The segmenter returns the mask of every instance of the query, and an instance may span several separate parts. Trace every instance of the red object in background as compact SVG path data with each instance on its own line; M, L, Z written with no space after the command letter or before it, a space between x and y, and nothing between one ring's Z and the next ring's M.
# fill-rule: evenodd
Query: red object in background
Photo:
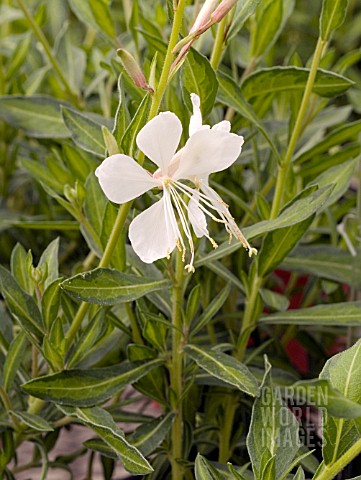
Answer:
M307 350L295 339L291 339L287 344L285 348L290 360L300 373L305 373L309 372L309 359ZM300 308L302 300L304 288L308 280L308 276L304 275L298 277L297 282L294 288L295 292L291 295L290 300L289 310ZM274 289L278 293L283 294L287 286L290 279L291 273L283 270L276 270L275 273L279 280L279 287Z

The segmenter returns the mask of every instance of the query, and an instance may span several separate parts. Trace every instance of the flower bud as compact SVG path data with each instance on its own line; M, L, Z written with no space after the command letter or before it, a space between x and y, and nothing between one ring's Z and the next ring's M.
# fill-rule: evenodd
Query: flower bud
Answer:
M139 87L152 93L155 91L148 85L145 77L142 71L134 57L128 52L121 48L117 50L117 54L124 68L133 81L135 85Z
M213 22L217 23L221 21L224 18L237 2L237 0L223 0L221 3L214 11L211 15L211 18Z

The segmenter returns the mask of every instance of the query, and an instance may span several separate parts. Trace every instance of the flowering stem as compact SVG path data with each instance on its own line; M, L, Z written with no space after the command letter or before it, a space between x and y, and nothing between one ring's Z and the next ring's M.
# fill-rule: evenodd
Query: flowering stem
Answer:
M213 69L217 70L221 60L224 49L225 32L227 23L227 15L221 21L218 26L214 47L211 56L210 62Z
M168 47L158 87L152 98L152 103L148 117L148 121L155 117L158 112L164 93L168 83L170 69L173 57L172 50L177 42L182 22L185 5L185 0L180 0L174 14L174 19ZM122 205L119 209L112 231L99 264L99 267L106 268L109 264L114 251L125 224L132 202L129 202ZM86 315L90 305L86 302L82 302L76 315L66 335L65 341L66 349L68 349L81 325ZM141 166L144 161L144 155L140 153L138 158L138 162ZM21 2L22 0L17 0Z
M246 350L249 338L256 324L256 316L255 314L259 289L262 282L262 278L255 275L251 286L249 290L250 294L247 299L241 330L236 345L235 358L240 361L242 360ZM223 420L222 427L220 431L219 454L219 462L223 463L227 462L231 455L231 438L234 419L238 405L238 394L230 394L227 398L224 411L225 413Z
M276 218L280 210L288 172L295 148L303 127L303 120L307 111L309 100L311 95L320 61L327 43L319 37L314 54L307 82L300 107L293 130L283 162L278 166L278 173L270 218L272 219Z
M183 404L182 400L183 388L183 343L182 327L183 329L182 314L183 286L184 270L184 266L181 252L177 251L176 270L173 291L173 302L172 323L174 327L172 330L172 360L170 370L170 381L172 405L176 415L172 426L171 437L172 450L171 452L172 480L182 480L183 476L183 467L177 460L182 458L183 417Z
M149 114L149 120L153 118L157 114L164 94L168 84L170 75L169 76L174 54L172 52L174 48L177 43L183 19L184 9L186 4L186 0L179 0L177 6L174 6L174 16L173 25L167 49L166 55L158 85L157 89L152 99L152 103Z

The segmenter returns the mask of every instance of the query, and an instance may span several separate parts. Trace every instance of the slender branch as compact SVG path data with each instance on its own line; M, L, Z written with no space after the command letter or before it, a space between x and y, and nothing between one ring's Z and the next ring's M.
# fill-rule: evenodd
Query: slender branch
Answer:
M211 56L210 62L213 69L217 70L221 60L225 45L224 42L225 38L225 34L227 23L227 16L225 16L218 25L217 32L214 45Z
M172 471L172 480L182 480L183 476L183 467L177 460L182 458L183 416L183 404L182 400L183 388L183 343L182 326L183 328L182 315L183 283L184 273L184 267L181 253L177 251L176 272L176 276L173 291L173 304L172 323L175 328L172 329L172 359L170 373L170 380L173 399L173 405L176 415L172 427L171 435L172 443L171 459Z
M271 219L276 218L280 210L288 172L294 151L302 129L303 121L306 114L310 98L316 77L318 67L323 53L326 47L327 43L319 37L315 50L307 82L300 107L293 130L283 163L279 165L274 197L271 212Z
M169 74L173 57L172 51L177 41L182 23L183 16L186 0L180 0L174 14L174 20L166 55L158 87L152 98L152 104L148 116L148 121L157 115L163 97L169 81ZM120 206L112 231L99 264L99 267L106 268L109 264L118 241L123 229L132 204L132 201ZM66 335L65 341L66 349L68 349L80 327L87 313L90 303L82 302L76 315ZM140 152L138 158L138 162L141 166L144 161L144 155Z

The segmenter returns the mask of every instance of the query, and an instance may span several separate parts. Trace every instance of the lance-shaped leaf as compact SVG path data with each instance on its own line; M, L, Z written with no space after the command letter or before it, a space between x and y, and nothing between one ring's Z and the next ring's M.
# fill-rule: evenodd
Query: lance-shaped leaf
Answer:
M41 417L37 415L31 414L27 412L17 411L19 412L11 411L11 415L14 416L26 425L34 430L44 432L48 432L54 430L50 424L50 423Z
M204 457L198 453L195 463L195 474L196 480L222 480L223 476L219 473L211 463L207 461L205 457Z
M163 441L170 429L174 420L174 413L169 413L162 418L157 418L138 427L131 436L127 438L130 442L142 452L146 456L152 453Z
M361 417L361 404L355 402L346 397L333 387L329 381L325 379L314 379L312 380L306 380L297 382L289 387L285 387L285 398L290 399L297 405L314 405L321 408L326 408L329 414L335 417L351 419Z
M41 314L33 298L22 290L12 275L4 268L0 265L0 289L12 314L16 317L20 324L31 340L34 343L38 344L44 334L42 326Z
M85 273L79 274L63 282L61 286L68 294L80 300L102 305L112 305L132 301L137 299L151 292L154 292L172 286L168 280L163 280L140 277L132 274L126 274L117 270L99 268Z
M258 393L258 383L256 379L246 366L234 358L226 354L212 350L203 348L193 345L186 345L185 351L197 364L200 367L211 375L229 384L234 386L240 390L247 393L252 396L256 396Z
M336 326L361 326L361 301L356 301L354 302L344 302L333 304L319 305L311 307L280 312L275 313L261 317L258 321L260 322L274 324L285 324L310 325L315 327L323 325Z
M245 100L239 87L232 78L220 72L218 74L219 89L217 95L221 102L228 106L233 108L243 116L258 129L270 146L275 155L278 160L280 159L279 154L270 136L255 113L252 108Z
M271 373L270 374L271 366L266 358L266 369L261 389L260 395L256 400L253 406L250 428L247 438L247 446L253 469L256 479L267 478L267 474L273 472L272 478L281 478L283 474L287 472L300 447L299 443L298 432L299 426L297 421L272 384Z
M230 41L241 29L246 21L255 11L257 7L261 0L246 0L241 2L237 2L234 17L227 36L227 40Z
M314 219L314 215L298 223L285 228L275 230L275 231L268 233L264 239L263 246L262 246L258 260L258 275L263 277L272 272L296 245L308 229Z
M323 41L327 41L329 40L334 30L340 27L344 21L346 14L348 4L348 0L323 0L323 2L320 20L320 35Z
M26 134L32 137L43 138L66 138L70 136L68 131L64 124L60 111L61 103L57 100L51 97L44 95L25 96L17 95L12 96L4 96L0 97L0 117L14 127L24 130Z
M328 380L332 386L344 395L348 399L361 405L361 339L357 343L347 350L336 355L327 361L319 377ZM331 465L352 446L355 442L361 438L361 416L357 419L346 419L334 417L327 413L323 412L323 433L325 440L323 447L323 458L326 465Z
M64 122L70 133L72 138L77 145L84 150L99 156L104 156L106 148L105 145L101 125L96 122L84 114L70 108L62 107L62 113Z
M247 239L250 240L264 233L291 226L296 224L308 218L319 210L327 200L333 190L333 184L313 192L309 196L304 196L304 192L301 192L281 213L278 217L272 220L268 220L262 221L244 229L243 232ZM234 239L231 243L225 242L216 249L195 262L196 267L221 258L232 253L241 247L240 241Z
M327 245L299 247L286 258L282 263L282 268L287 270L311 274L321 278L324 278L342 283L346 283L357 288L361 288L361 255L358 251L356 256L350 255L347 251Z
M151 95L147 93L144 97L139 106L128 127L124 133L121 140L121 146L124 152L125 153L130 156L134 155L136 147L136 139L137 135L146 122L150 105Z
M212 109L214 104L218 87L218 83L216 75L208 59L192 48L188 53L185 62L181 71L181 75L183 91L183 98L190 111L192 111L192 106L190 98L190 93L195 93L201 98L201 108L204 119L208 116Z
M241 85L241 91L247 101L260 97L279 93L290 92L303 92L307 83L310 69L290 66L285 67L274 67L261 69L247 77ZM355 82L341 75L331 72L325 70L319 69L317 73L313 88L313 92L324 97L330 97L342 94L350 88Z
M87 408L82 409L78 408L61 407L61 410L67 415L76 417L82 423L90 428L97 433L116 454L118 458L122 461L126 470L132 474L141 475L150 473L154 470L138 449L129 443L122 432L109 413L99 407Z
M163 363L157 358L146 363L136 364L125 362L117 366L98 368L87 370L68 370L34 379L22 385L23 390L30 395L62 405L86 407L102 403L108 399L125 386L135 382L151 370Z
M24 358L24 351L26 344L27 338L25 332L20 332L12 341L10 345L6 356L5 361L3 368L3 386L5 391L9 391L9 387L10 388L20 366Z

